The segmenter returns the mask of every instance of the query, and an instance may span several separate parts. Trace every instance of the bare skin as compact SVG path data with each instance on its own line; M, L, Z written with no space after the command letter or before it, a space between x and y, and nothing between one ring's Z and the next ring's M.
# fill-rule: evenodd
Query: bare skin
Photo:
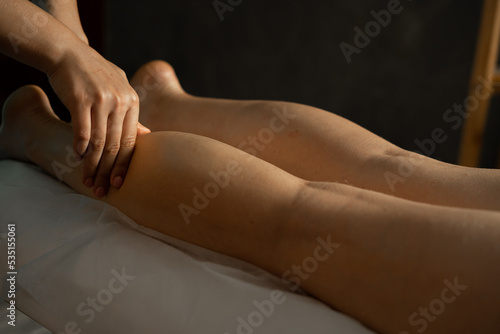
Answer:
M500 210L500 171L494 170L468 168L444 163L400 148L355 124L334 114L312 107L293 103L274 101L242 101L195 97L184 92L171 66L164 61L154 61L143 66L131 80L131 84L137 91L141 101L140 122L154 131L176 131L192 133L212 138L246 151L301 178L313 181L326 181L343 183L411 200L440 205L495 210ZM276 114L291 116L282 122Z
M63 2L56 0L40 0L35 3L44 9L54 17L69 28L72 31L86 44L88 45L89 43L88 39L84 31L80 21L80 17L76 0L68 0Z
M139 103L137 95L130 85L123 70L105 59L89 45L80 23L76 0L59 1L51 0L41 0L40 4L45 5L51 14L47 13L30 1L22 0L7 0L0 2L0 52L37 69L46 74L54 91L71 114L73 129L73 148L79 155L84 156L84 169L81 182L94 191L97 196L104 196L111 186L118 188L123 183L133 151L137 134L147 130L138 124Z
M278 276L290 277L290 270L316 255L319 239L340 245L319 263L317 268L300 281L301 287L332 307L353 316L380 333L396 333L411 330L409 318L421 308L428 308L433 300L452 297L450 288L443 293L446 279L462 289L454 301L446 304L446 310L427 325L426 333L498 333L500 329L500 290L497 285L500 280L500 212L455 208L419 203L338 183L314 182L299 178L267 162L221 142L201 136L177 132L159 131L139 136L126 180L120 189L111 189L108 195L100 199L118 208L138 223L166 234L255 264ZM44 93L36 86L26 86L13 93L4 107L4 123L0 131L0 157L34 162L55 176L62 176L64 182L83 194L95 198L93 191L81 184L82 166L71 158L72 128L55 117ZM215 183L211 174L229 170L230 180L205 206L186 220L179 205L193 206L194 188L203 191L208 183ZM67 166L63 173L53 166Z

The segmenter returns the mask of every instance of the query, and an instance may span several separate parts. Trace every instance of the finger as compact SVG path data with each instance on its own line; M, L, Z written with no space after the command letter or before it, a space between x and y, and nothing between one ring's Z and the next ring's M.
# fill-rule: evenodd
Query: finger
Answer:
M138 107L133 106L127 113L124 119L121 140L120 150L111 174L111 184L116 188L120 188L125 178L134 150L138 128Z
M108 112L105 113L97 107L93 107L91 113L91 134L88 148L84 156L84 161L82 175L85 185L95 186L95 178L106 140L106 134L107 120Z
M77 155L81 156L82 158L88 147L91 133L91 115L90 108L86 108L80 107L79 109L72 113L72 125L74 136L73 144L73 148Z
M112 112L108 119L106 138L106 141L97 172L95 182L94 192L96 196L101 197L108 192L110 184L111 173L116 160L121 148L121 143L123 120L123 114L119 112Z

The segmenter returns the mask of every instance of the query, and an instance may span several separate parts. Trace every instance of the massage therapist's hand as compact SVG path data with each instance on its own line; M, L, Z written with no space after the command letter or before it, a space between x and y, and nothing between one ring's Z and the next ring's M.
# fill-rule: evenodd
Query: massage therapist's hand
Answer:
M137 94L129 84L125 74L121 69L105 59L98 53L84 43L80 46L69 49L47 73L50 82L55 92L71 113L74 136L73 148L84 159L82 181L87 187L94 187L94 194L99 197L104 196L111 185L117 188L121 187L131 159L135 144L137 134L150 132L138 124L139 100Z

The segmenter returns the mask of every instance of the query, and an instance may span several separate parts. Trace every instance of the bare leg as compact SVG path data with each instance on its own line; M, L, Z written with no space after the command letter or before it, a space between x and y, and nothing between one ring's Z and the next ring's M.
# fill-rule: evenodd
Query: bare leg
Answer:
M156 61L147 64L140 69L131 81L141 97L141 122L154 131L181 131L213 138L248 152L301 178L317 181L333 181L421 202L461 207L500 210L500 171L473 169L448 164L401 149L342 117L316 108L292 103L269 101L241 101L193 97L183 91L172 68L166 62Z
M443 207L413 202L340 184L304 181L272 165L218 141L190 134L170 132L157 132L139 137L127 177L120 190L113 189L103 200L117 207L140 224L192 243L251 262L278 276L290 277L292 271L314 256L319 262L317 267L302 278L301 287L333 307L357 318L381 333L397 333L410 328L408 318L437 299L447 300L446 309L428 325L426 333L473 333L495 334L500 331L500 265L500 214L496 212ZM70 127L55 118L44 94L38 88L26 87L14 93L4 111L6 122L0 133L0 151L3 155L30 159L54 175L54 162L64 166L68 162L66 147L71 147L72 133ZM92 192L80 183L81 166L77 166L62 174L64 181L78 191L92 197ZM204 192L210 200L186 221L180 205L197 206L193 201L194 189ZM7 145L8 137L16 132L26 134L18 146ZM318 254L318 237L325 243L338 243L333 253L325 248ZM445 282L456 285L456 295ZM223 181L222 170L228 174L229 181Z

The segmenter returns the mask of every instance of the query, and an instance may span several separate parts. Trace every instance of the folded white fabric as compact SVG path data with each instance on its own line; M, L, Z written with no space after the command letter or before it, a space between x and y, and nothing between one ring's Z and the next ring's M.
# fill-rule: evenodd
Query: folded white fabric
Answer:
M291 292L282 281L254 266L168 237L137 225L118 210L104 203L81 195L47 175L35 166L3 159L0 163L0 255L3 277L7 272L6 251L7 224L16 224L16 261L17 271L16 306L28 315L53 332L66 334L87 333L97 334L104 333L197 333L243 334L264 333L320 333L364 334L373 333L354 320L307 296ZM2 297L6 299L7 282L5 277L2 281Z

